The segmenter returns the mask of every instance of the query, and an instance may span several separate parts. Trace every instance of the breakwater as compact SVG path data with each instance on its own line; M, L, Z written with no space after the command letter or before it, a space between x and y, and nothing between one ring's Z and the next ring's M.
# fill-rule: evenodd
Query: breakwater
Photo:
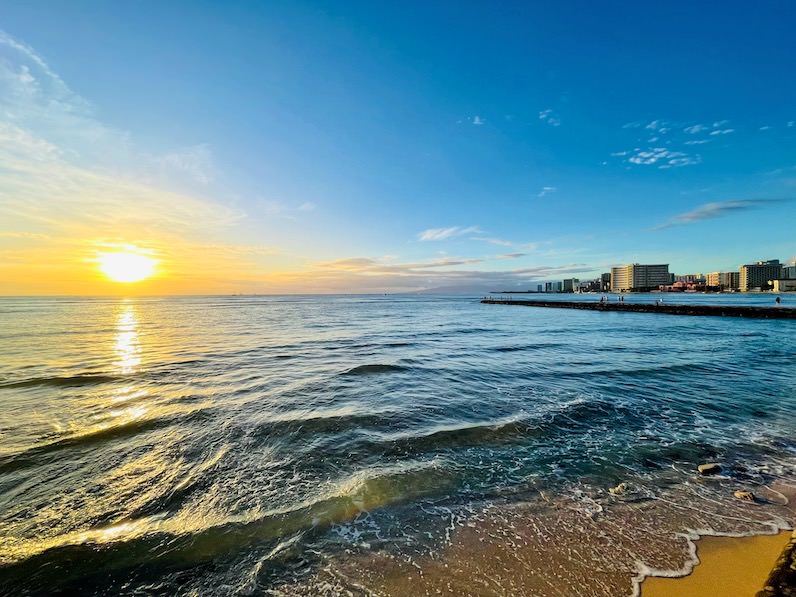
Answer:
M480 301L484 304L494 304L552 308L589 310L619 312L653 313L679 315L740 317L766 319L796 319L796 308L728 305L693 305L652 303L596 302L584 302L549 300L529 300L497 299L485 298Z

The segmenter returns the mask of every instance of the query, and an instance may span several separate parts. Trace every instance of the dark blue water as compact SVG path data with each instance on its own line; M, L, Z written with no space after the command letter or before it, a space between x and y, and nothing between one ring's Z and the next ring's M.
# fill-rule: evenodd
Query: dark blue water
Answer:
M696 535L766 533L789 527L794 515L785 505L792 490L796 448L796 322L553 310L485 305L470 297L230 297L147 299L0 299L0 591L4 594L108 594L419 595L426 594L631 595L644 573L680 570L690 559L688 538ZM667 296L666 300L770 304L772 295ZM694 473L696 465L708 460L722 463L723 474L709 480ZM732 498L734 489L752 489L760 499L748 505ZM606 491L622 482L627 488L617 496ZM626 300L654 300L657 296L641 295Z

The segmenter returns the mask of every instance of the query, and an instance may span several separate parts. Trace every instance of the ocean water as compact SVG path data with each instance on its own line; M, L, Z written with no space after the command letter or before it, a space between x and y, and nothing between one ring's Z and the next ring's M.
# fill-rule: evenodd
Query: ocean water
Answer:
M0 298L0 594L169 595L464 595L615 596L636 594L643 575L685 573L693 563L693 539L702 534L772 533L792 526L796 460L796 322L556 310L479 304L477 297L381 296L298 297L294 296L112 299ZM771 295L678 296L664 300L773 302ZM722 474L708 478L695 473L698 463L721 462ZM736 489L752 489L758 502L746 503L732 497ZM625 482L618 496L607 490Z

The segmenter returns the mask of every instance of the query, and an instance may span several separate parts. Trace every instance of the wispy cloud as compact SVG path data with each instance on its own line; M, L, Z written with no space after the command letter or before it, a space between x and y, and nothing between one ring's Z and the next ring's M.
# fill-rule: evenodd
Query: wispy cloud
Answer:
M742 200L730 200L705 204L692 211L680 214L676 216L666 223L656 226L653 230L660 230L680 225L690 224L709 219L713 219L734 213L756 209L782 202L782 199L746 199Z
M734 130L736 129L729 128L725 128L727 129L717 129L710 132L710 135L713 136L730 134L736 131Z
M689 165L698 164L701 160L700 156L692 156L684 152L677 151L673 151L663 147L657 147L638 151L626 161L633 164L642 165L653 165L657 164L659 168L679 167Z
M418 234L418 239L422 241L440 241L468 234L478 234L481 230L476 226L464 227L454 226L453 227L428 229L423 231Z
M543 265L505 270L477 269L473 267L486 259L445 258L425 261L402 263L386 263L381 260L364 257L350 258L318 263L312 271L292 274L304 280L312 280L319 290L349 286L365 290L370 289L401 291L414 291L440 287L466 289L475 289L479 291L498 290L502 288L515 287L543 278L595 271L601 267L580 262L561 265ZM496 256L494 260L509 260L523 257L524 253L510 253Z
M485 124L485 120L481 117L479 115L475 115L472 119L471 121L473 125L480 126Z
M552 126L557 127L561 125L561 119L556 115L552 109L547 109L539 112L539 119L544 122Z
M684 130L687 134L697 134L704 131L709 130L709 126L701 124L697 124L686 127Z
M207 144L201 144L167 154L155 159L156 162L168 167L185 173L198 182L204 185L209 184L214 178L216 174L212 152Z
M541 191L536 196L540 198L544 197L549 194L555 193L557 190L557 188L553 186L544 186Z
M506 247L515 245L510 241L508 241L496 238L488 237L477 236L473 237L470 237L470 240L477 241L485 242L491 244L499 246L506 246Z
M693 140L688 140L683 143L686 145L698 145L710 143L711 139L695 139Z

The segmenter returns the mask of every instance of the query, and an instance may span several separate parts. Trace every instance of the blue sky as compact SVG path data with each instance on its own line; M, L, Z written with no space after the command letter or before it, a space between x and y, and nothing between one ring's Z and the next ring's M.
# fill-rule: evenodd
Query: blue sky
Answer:
M54 252L79 258L95 243L133 243L156 250L180 284L158 286L161 291L387 291L456 286L488 289L574 275L583 279L624 261L669 262L677 273L734 269L743 262L796 255L796 35L796 6L788 2L665 3L593 2L532 3L206 2L32 2L5 3L2 14L0 115L5 114L6 169L17 173L0 182L1 275L18 292L44 292L48 286L27 287L17 273L27 260L46 261ZM35 169L43 142L59 167Z

